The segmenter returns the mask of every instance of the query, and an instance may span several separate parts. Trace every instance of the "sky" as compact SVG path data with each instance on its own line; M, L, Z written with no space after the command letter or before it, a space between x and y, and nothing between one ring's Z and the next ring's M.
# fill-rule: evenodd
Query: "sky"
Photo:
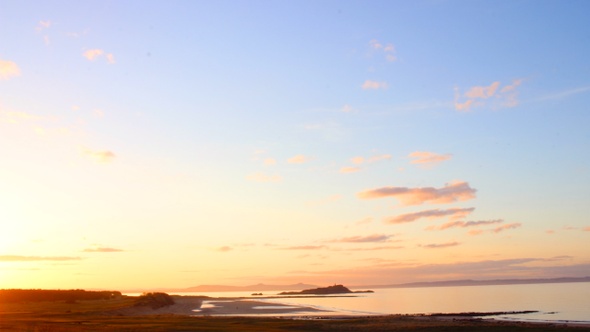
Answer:
M0 288L46 288L129 289L167 287L182 288L205 284L243 285L292 283L366 285L462 279L545 278L590 276L590 46L590 2L586 1L213 1L0 1Z

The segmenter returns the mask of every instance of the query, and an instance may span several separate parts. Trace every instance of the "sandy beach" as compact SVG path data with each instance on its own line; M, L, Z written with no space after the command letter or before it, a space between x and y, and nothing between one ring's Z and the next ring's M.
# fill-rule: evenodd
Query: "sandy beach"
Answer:
M232 298L208 298L189 296L176 296L174 305L155 309L148 307L128 307L107 313L124 316L165 315L175 315L205 317L277 317L307 319L343 319L368 318L372 317L378 320L389 319L409 319L418 321L443 322L455 321L470 322L479 322L486 321L490 323L495 322L499 324L512 324L540 326L548 325L555 326L586 328L590 328L590 324L567 321L559 322L531 322L509 321L492 318L483 318L472 314L466 315L459 314L429 315L376 315L365 314L361 315L357 313L325 310L307 306L266 302L256 299Z

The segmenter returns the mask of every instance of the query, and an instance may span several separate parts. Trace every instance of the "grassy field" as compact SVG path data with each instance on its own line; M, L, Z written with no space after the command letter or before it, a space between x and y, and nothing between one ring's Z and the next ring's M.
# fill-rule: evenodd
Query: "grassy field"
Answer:
M160 315L120 316L112 311L132 306L137 299L130 297L121 297L116 299L84 301L77 301L73 303L60 302L38 302L0 303L0 331L64 332L75 331L276 331L449 331L560 331L568 330L575 331L590 331L589 327L572 327L535 324L527 324L515 322L494 322L485 320L469 319L436 318L425 316L389 316L343 319L300 319L241 317L194 317L168 314Z

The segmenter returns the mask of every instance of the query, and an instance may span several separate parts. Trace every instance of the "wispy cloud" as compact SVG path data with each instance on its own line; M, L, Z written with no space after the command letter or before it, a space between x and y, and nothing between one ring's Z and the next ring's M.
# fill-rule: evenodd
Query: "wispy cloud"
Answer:
M512 224L507 224L501 225L495 228L487 230L478 229L474 229L469 231L468 234L473 236L478 235L480 235L487 232L490 233L494 233L496 234L502 232L506 230L515 229L521 227L521 223L510 223Z
M89 158L90 158L100 163L107 163L111 162L115 159L116 155L111 151L107 150L98 151L87 149L83 149L82 154Z
M583 228L583 231L587 231L590 232L590 226L588 227Z
M269 182L274 183L281 182L282 180L282 176L278 175L269 175L259 172L255 173L247 176L246 178L251 181L258 182Z
M388 43L384 44L375 39L374 39L369 42L370 47L374 50L376 51L383 52L387 61L392 62L397 60L396 51L395 47L392 43Z
M475 198L476 190L470 187L467 182L458 181L446 184L443 188L425 187L416 188L400 187L385 187L364 191L357 194L360 199L374 199L388 197L393 197L400 201L403 205L419 205L425 203L442 204L451 203L459 201L466 201Z
M451 228L461 228L472 227L485 226L495 224L503 223L505 221L501 219L494 220L490 220L470 221L455 221L449 222L439 226L430 226L425 229L429 230L445 230Z
M359 171L362 169L359 167L343 167L340 169L340 173L354 173Z
M544 101L559 100L564 99L568 97L583 93L590 92L590 86L585 86L583 87L575 88L543 96L535 100L539 102Z
M374 235L362 236L358 236L346 237L327 241L327 242L350 243L368 243L383 242L387 242L391 237L391 235L379 234L372 234Z
M84 52L83 55L85 58L91 61L93 61L104 54L104 51L100 49L91 49Z
M444 161L452 159L452 154L439 154L431 152L425 151L416 151L409 154L409 157L413 159L410 163L421 165L425 167L431 167Z
M39 21L36 27L36 31L40 32L41 31L47 29L51 27L52 23L50 20L44 20L46 21L40 20L42 21Z
M452 220L454 220L465 217L471 213L476 209L474 208L452 208L443 210L437 209L427 210L418 212L399 215L394 217L386 218L384 223L392 224L396 224L412 222L422 218L433 219L437 218L448 217Z
M473 99L479 98L484 99L486 99L493 96L496 92L499 86L500 86L500 82L496 81L497 82L493 82L489 87L477 86L471 87L464 95L465 97Z
M507 224L499 226L492 230L492 232L497 233L499 233L505 230L513 229L521 227L521 224L519 223L510 223L512 224Z
M80 257L56 256L32 256L10 255L0 255L0 262L19 262L42 261L65 261L80 260Z
M474 86L468 89L463 95L464 101L460 101L461 95L458 88L455 89L455 110L465 112L471 111L472 108L486 105L488 99L493 98L496 102L491 105L497 107L514 107L519 104L517 87L522 84L523 80L521 79L515 79L511 84L501 87L501 83L498 81L493 82L488 86Z
M109 64L113 64L115 63L115 59L113 54L111 53L106 53L104 50L100 49L91 49L84 52L83 51L83 56L90 61L93 61L104 56L105 56L106 60Z
M233 248L229 246L224 246L217 248L216 251L221 252L228 252L233 250Z
M431 244L421 245L419 246L421 247L429 249L439 249L457 246L461 244L458 242L448 242L446 243L435 243Z
M82 251L84 252L88 252L105 253L120 252L124 252L124 250L115 248L107 247L96 247L94 248L87 248Z
M19 76L20 74L20 70L18 66L15 62L7 60L4 60L0 59L0 79L5 80L7 80L13 77Z
M322 245L305 245L303 246L292 246L279 248L277 249L284 250L312 250L325 249L326 247Z
M383 154L379 155L375 155L367 158L360 156L353 157L350 161L355 165L370 164L379 162L384 160L388 160L392 158L393 157L389 154ZM350 173L357 172L361 170L361 167L356 166L352 167L350 166L345 166L340 169L340 173Z
M371 80L367 80L361 85L362 89L367 90L387 89L388 87L388 83L383 81L381 82Z
M292 164L300 164L308 162L310 159L310 158L304 155L296 155L296 156L289 158L287 161Z

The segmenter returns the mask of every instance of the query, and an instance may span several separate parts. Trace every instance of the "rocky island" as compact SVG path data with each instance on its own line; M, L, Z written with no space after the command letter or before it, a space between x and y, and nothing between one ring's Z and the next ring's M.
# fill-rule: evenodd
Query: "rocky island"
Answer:
M300 291L282 292L278 295L321 295L338 294L361 293L374 293L370 290L362 291L352 291L346 287L342 285L332 285L334 286L323 287L312 289L308 289Z

